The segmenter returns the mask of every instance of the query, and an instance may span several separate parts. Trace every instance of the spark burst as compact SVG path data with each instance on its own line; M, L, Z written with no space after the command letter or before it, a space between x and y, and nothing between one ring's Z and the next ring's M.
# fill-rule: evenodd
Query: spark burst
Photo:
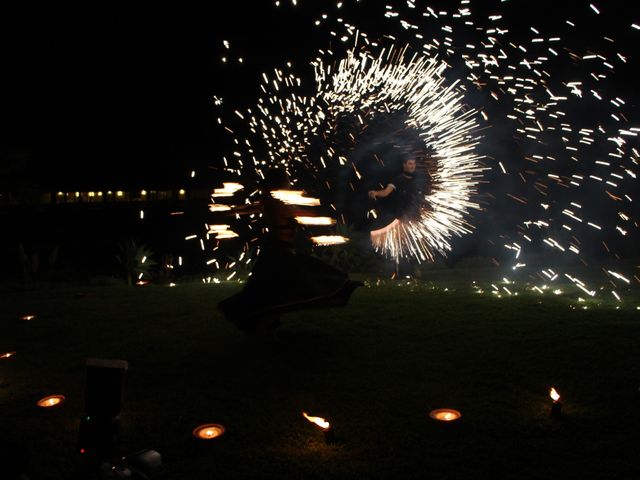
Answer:
M640 151L636 141L640 128L630 124L630 107L609 82L618 67L630 61L611 35L589 31L590 45L573 39L587 24L588 15L604 17L608 10L588 2L577 4L575 12L556 31L510 21L510 8L528 8L521 3L514 7L507 2L474 2L463 0L442 10L420 1L388 2L380 13L386 20L387 35L372 40L358 23L358 14L371 12L373 5L351 1L355 14L351 22L339 15L318 15L312 22L338 42L314 60L316 90L314 95L300 94L302 79L291 72L291 65L262 77L263 96L254 108L234 114L249 126L253 138L240 138L227 126L238 146L231 159L224 158L227 171L239 176L253 167L259 176L266 163L256 158L255 141L265 143L270 164L283 164L292 172L301 167L317 175L333 161L346 166L350 160L329 143L323 156L313 161L308 155L308 146L313 138L331 133L328 127L339 115L358 110L364 124L383 109L408 106L413 128L419 129L425 142L437 142L440 174L429 202L434 208L414 224L399 220L374 239L378 249L396 256L409 254L422 259L448 251L450 237L470 231L465 214L478 206L473 198L482 169L476 151L481 150L491 171L485 211L509 204L519 219L510 225L499 225L491 242L504 247L513 270L522 270L545 283L566 280L591 297L597 290L553 263L527 268L526 251L555 251L560 259L573 257L584 264L596 245L614 260L637 241L637 209L633 205ZM484 98L479 107L464 109L465 88L462 82L446 84L443 72L450 65L465 84L473 84ZM602 269L616 299L632 277L638 283L638 276ZM509 132L479 144L477 113L486 123ZM494 146L507 138L521 154L510 157ZM392 45L407 44L417 54L405 59L406 50ZM340 53L340 44L364 46ZM448 99L448 107L433 101L439 97ZM387 47L377 57L368 52L379 51L385 43ZM429 72L426 79L418 78L417 72ZM597 201L599 210L588 208ZM625 27L635 32L637 24ZM443 140L434 133L445 132Z
M320 61L315 63L318 98L322 100L331 123L337 122L340 116L350 112L362 112L358 117L363 123L381 113L407 110L407 127L416 129L422 141L434 151L432 158L437 163L432 176L432 188L424 199L427 206L422 206L417 220L400 218L389 228L371 234L374 248L396 259L412 256L422 261L434 259L433 251L444 255L451 249L449 238L471 232L471 226L466 220L469 209L476 209L480 206L473 200L483 168L475 151L480 138L474 133L478 128L475 110L466 108L464 102L464 91L457 80L448 85L444 76L447 65L434 57L417 54L406 60L406 49L399 50L391 48L374 57L368 52L349 51L346 58L340 61L334 73Z
M449 241L452 236L470 232L472 228L467 219L468 210L480 208L473 199L483 168L475 151L479 138L475 132L478 128L477 112L464 105L464 89L458 80L448 83L444 75L447 65L431 55L414 54L408 59L407 49L391 47L374 56L370 51L353 48L335 66L319 57L312 63L315 73L315 94L309 97L295 94L295 89L301 85L300 79L276 69L273 79L264 74L261 87L267 98L259 98L257 112L235 113L241 119L248 118L251 131L260 135L267 146L269 165L282 165L290 172L307 171L321 185L322 172L333 165L357 169L349 155L349 150L333 136L337 124L346 117L362 125L382 114L386 115L402 111L407 111L406 127L415 129L424 143L434 152L432 159L437 164L431 176L432 187L426 197L418 219L399 218L392 228L375 232L372 236L374 248L395 259L412 256L421 261L433 260L435 252L445 255L452 248ZM319 138L323 139L320 156L311 154L311 146ZM253 157L254 168L261 170L265 167ZM284 192L281 197L285 200L295 193ZM236 157L242 167L243 154L237 153ZM332 190L331 182L325 182L327 189Z

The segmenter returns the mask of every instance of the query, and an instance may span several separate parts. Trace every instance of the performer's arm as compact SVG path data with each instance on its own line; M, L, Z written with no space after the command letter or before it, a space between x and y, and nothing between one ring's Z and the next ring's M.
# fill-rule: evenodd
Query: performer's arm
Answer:
M374 200L378 198L384 198L391 194L395 189L395 186L392 184L388 184L387 187L381 190L373 190L368 192L369 199L370 198Z

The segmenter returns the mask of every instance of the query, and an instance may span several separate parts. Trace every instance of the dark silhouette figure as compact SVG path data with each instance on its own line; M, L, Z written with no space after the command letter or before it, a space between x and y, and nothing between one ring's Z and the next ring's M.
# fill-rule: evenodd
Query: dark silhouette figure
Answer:
M254 213L261 210L266 231L261 240L260 249L256 263L242 291L220 302L218 307L228 320L247 332L261 332L273 330L280 325L279 317L286 312L308 308L317 308L346 305L354 289L364 284L349 279L347 274L309 255L296 252L294 242L297 226L295 216L306 213L273 197L270 193L275 190L285 190L290 188L289 178L285 171L280 169L272 169L267 172L264 184L262 199L256 204L234 210L234 213Z

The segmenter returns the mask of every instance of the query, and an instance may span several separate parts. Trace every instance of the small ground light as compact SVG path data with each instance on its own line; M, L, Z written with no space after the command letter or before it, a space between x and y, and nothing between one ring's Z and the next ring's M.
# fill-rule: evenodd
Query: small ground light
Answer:
M453 422L461 418L462 414L458 411L453 409L437 409L430 412L429 416L433 419L438 421L447 422Z
M37 406L43 408L50 408L55 407L61 405L65 401L65 397L62 395L51 395L41 399L37 402Z
M553 386L550 390L550 396L553 402L551 407L550 414L551 419L557 419L561 418L562 414L562 404L560 401L560 396Z
M0 354L0 359L4 359L9 358L15 355L17 353L15 352L7 352Z
M195 428L192 433L194 437L204 440L211 440L217 438L221 436L225 433L225 427L219 424L204 424Z
M323 432L325 443L329 444L334 443L335 439L333 427L328 421L323 418L319 417L311 416L302 411L303 417L316 426L320 430Z
M22 315L20 318L21 321L30 321L35 319L37 315L33 314L25 314L27 315Z

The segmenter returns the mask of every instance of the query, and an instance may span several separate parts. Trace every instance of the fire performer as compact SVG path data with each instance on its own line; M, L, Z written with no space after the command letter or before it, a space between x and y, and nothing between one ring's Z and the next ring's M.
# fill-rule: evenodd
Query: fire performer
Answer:
M416 167L416 159L410 158L403 161L403 172L392 180L384 189L378 190L372 190L368 192L369 198L373 200L389 197L393 204L392 209L395 214L395 218L400 217L404 213L410 211L410 206L415 204L417 190L415 177Z
M382 209L378 223L379 227L372 230L370 234L373 243L379 242L387 236L399 230L403 221L416 219L420 216L421 204L424 205L424 197L416 179L416 172L417 164L415 158L408 158L403 161L403 171L389 182L385 188L380 190L372 190L367 193L371 200L388 199L388 203L381 205ZM417 275L419 271L414 263L409 259L396 260L396 277L402 278L408 275Z
M294 242L297 227L296 216L306 213L273 197L271 193L277 190L286 190L290 188L289 177L284 170L275 168L268 171L265 176L261 201L234 209L230 213L262 213L266 233L262 237L258 258L243 290L219 303L218 307L227 319L248 333L257 333L269 336L280 324L279 317L286 312L307 308L316 308L346 305L355 288L364 284L350 280L347 274L311 256L296 252Z

